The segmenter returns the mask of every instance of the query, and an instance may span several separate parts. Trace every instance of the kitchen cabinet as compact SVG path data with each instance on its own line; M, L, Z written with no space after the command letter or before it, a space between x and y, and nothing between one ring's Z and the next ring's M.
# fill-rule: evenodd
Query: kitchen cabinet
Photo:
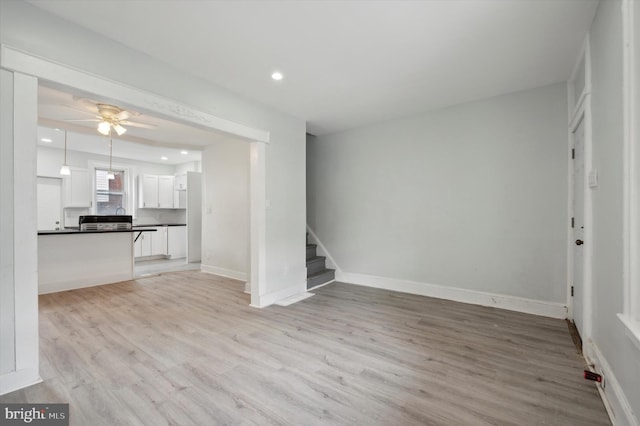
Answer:
M167 255L167 229L166 225L161 227L156 227L156 232L152 233L151 240L151 255L154 256L162 255L165 256Z
M134 244L134 257L142 257L151 256L151 248L152 232L143 232L137 239Z
M63 207L68 208L90 208L92 205L93 194L92 187L92 180L90 172L88 169L78 168L71 168L71 174L63 178L64 197L63 198Z
M134 244L134 256L137 257L162 256L167 256L167 229L166 225L161 227L150 227L156 229L156 232L143 232Z
M139 200L138 204L140 208L174 208L174 176L163 176L143 174L139 178L139 192L138 196Z
M159 208L174 208L174 176L158 176L158 200Z
M158 175L148 175L147 174L139 176L139 208L158 208Z
M187 245L187 231L186 226L169 226L168 229L167 242L167 246L168 256L171 258L179 258L186 257Z

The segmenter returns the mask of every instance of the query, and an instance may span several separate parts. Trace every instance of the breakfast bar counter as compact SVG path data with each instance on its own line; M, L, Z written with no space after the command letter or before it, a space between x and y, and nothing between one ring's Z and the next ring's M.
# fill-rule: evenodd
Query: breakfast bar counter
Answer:
M75 229L69 229L38 232L38 274L39 294L49 293L118 282L130 280L134 278L134 267L133 244L136 237L142 232L155 232L155 228L138 228L130 230L98 231L82 231Z

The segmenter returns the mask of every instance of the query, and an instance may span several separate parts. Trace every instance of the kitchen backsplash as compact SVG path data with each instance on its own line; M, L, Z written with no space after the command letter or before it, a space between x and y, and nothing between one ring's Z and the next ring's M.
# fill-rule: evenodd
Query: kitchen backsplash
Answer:
M134 219L134 224L141 225L147 224L182 223L186 223L186 210L182 209L179 210L175 209L137 209L137 215Z

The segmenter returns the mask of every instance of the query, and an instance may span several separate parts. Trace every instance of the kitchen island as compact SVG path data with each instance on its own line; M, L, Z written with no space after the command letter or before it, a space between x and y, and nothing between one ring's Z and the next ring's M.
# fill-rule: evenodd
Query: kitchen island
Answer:
M49 293L124 281L134 279L134 265L133 246L135 238L143 232L156 232L155 228L137 228L132 230L88 231L82 231L75 229L69 229L38 232L38 282L39 294Z

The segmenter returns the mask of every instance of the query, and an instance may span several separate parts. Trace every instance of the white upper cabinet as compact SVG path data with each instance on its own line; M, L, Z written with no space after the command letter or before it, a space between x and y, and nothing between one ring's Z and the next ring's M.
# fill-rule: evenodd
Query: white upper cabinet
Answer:
M174 176L158 176L158 200L159 208L174 208Z
M159 208L158 199L158 175L145 175L147 174L139 176L139 208Z
M90 208L92 205L92 177L88 169L76 168L71 168L71 175L63 177L64 194L63 207L86 208Z
M139 208L174 208L174 176L161 176L144 174L139 177L139 199L138 204Z

